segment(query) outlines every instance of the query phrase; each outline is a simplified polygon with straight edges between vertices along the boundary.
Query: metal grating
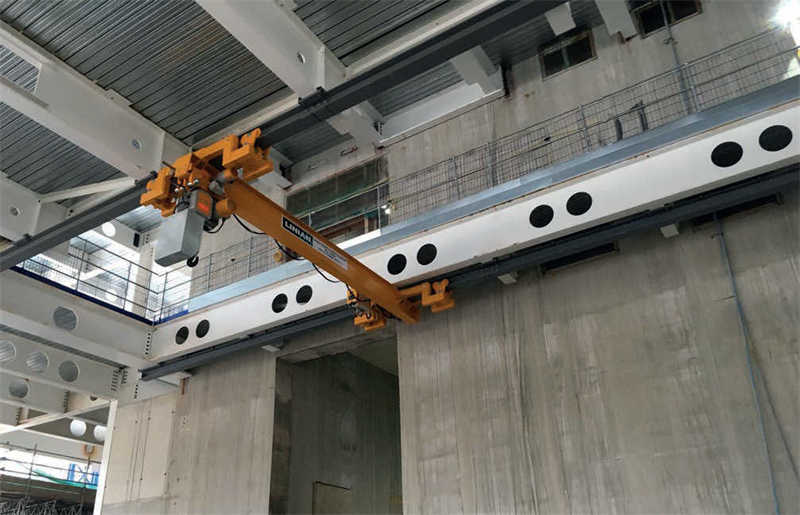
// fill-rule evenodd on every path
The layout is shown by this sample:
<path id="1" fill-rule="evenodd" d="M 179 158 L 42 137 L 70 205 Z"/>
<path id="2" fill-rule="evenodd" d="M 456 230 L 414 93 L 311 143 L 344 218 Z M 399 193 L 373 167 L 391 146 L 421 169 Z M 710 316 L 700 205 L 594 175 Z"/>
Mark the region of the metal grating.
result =
<path id="1" fill-rule="evenodd" d="M 80 2 L 60 1 L 0 0 L 0 18 L 104 88 L 113 89 L 131 102 L 132 107 L 178 138 L 190 142 L 195 134 L 210 125 L 270 96 L 286 86 L 197 4 L 186 0 L 139 2 L 88 0 Z"/>

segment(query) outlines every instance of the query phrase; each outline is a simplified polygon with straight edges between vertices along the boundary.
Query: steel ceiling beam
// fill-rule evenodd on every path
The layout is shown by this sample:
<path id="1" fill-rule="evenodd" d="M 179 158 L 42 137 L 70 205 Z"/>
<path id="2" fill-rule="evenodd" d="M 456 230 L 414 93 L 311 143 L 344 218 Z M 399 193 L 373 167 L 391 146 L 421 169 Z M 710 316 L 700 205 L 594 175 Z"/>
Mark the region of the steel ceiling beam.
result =
<path id="1" fill-rule="evenodd" d="M 274 0 L 266 0 L 259 2 L 220 2 L 216 0 L 197 0 L 200 6 L 214 18 L 282 81 L 301 98 L 313 95 L 315 91 L 330 89 L 342 83 L 346 76 L 346 67 L 285 3 Z M 376 119 L 371 113 L 378 113 L 368 102 L 333 116 L 329 121 L 340 134 L 350 134 L 361 145 L 376 144 L 381 137 L 374 127 Z"/>
<path id="2" fill-rule="evenodd" d="M 539 1 L 504 2 L 487 10 L 480 16 L 467 19 L 446 31 L 405 51 L 365 72 L 329 90 L 321 90 L 300 100 L 298 106 L 261 125 L 262 135 L 258 142 L 263 147 L 288 138 L 305 130 L 322 120 L 327 119 L 367 100 L 378 93 L 410 79 L 484 42 L 492 39 L 536 17 L 565 2 L 567 0 L 537 0 Z"/>
<path id="3" fill-rule="evenodd" d="M 0 76 L 0 89 L 4 103 L 38 123 L 132 177 L 141 178 L 160 166 L 163 159 L 172 160 L 186 151 L 185 145 L 149 120 L 129 107 L 128 103 L 115 99 L 112 95 L 7 24 L 0 21 L 0 43 L 39 70 L 35 90 L 31 92 Z"/>
<path id="4" fill-rule="evenodd" d="M 37 234 L 17 241 L 11 247 L 0 253 L 0 272 L 7 270 L 23 261 L 50 249 L 72 238 L 139 207 L 139 196 L 145 191 L 146 183 L 150 178 L 149 176 L 136 182 L 134 186 L 123 191 L 91 209 L 60 222 Z"/>

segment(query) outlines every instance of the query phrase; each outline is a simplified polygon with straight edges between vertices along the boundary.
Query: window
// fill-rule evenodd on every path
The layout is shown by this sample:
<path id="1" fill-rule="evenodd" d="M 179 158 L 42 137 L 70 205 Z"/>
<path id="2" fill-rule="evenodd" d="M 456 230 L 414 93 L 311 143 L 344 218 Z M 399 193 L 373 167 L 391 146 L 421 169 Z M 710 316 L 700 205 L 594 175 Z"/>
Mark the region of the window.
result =
<path id="1" fill-rule="evenodd" d="M 578 64 L 590 60 L 596 56 L 591 30 L 585 29 L 574 29 L 541 48 L 540 56 L 544 78 L 553 75 Z"/>
<path id="2" fill-rule="evenodd" d="M 338 243 L 386 225 L 388 217 L 380 207 L 379 199 L 386 198 L 387 190 L 386 182 L 388 174 L 385 158 L 381 158 L 336 175 L 323 182 L 292 194 L 287 199 L 287 210 L 333 241 Z"/>
<path id="3" fill-rule="evenodd" d="M 698 0 L 663 0 L 663 13 L 660 0 L 629 0 L 629 5 L 631 13 L 637 24 L 639 32 L 643 37 L 664 27 L 664 14 L 671 25 L 700 12 L 700 4 Z"/>

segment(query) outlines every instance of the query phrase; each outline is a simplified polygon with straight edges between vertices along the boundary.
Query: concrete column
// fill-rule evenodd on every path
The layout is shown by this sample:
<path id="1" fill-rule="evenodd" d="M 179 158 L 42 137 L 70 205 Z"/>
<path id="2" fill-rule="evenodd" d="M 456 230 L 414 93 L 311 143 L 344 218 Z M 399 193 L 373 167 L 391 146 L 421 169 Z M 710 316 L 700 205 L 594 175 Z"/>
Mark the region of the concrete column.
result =
<path id="1" fill-rule="evenodd" d="M 102 514 L 141 513 L 165 514 L 202 513 L 268 513 L 273 433 L 275 383 L 275 354 L 258 349 L 199 369 L 184 385 L 183 391 L 120 407 L 115 418 Z"/>
<path id="2" fill-rule="evenodd" d="M 151 242 L 143 244 L 139 252 L 139 256 L 138 267 L 133 268 L 130 279 L 131 283 L 127 301 L 132 299 L 133 303 L 130 306 L 132 312 L 141 316 L 147 317 L 146 309 L 151 293 L 148 289 L 151 285 L 152 269 L 154 261 L 154 248 Z"/>

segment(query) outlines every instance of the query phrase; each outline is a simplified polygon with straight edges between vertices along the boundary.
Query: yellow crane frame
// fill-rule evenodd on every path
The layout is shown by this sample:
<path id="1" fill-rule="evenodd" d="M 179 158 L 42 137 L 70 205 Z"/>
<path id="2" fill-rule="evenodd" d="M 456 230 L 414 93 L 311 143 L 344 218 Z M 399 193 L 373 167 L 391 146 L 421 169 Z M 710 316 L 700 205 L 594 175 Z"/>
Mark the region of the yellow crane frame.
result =
<path id="1" fill-rule="evenodd" d="M 273 238 L 280 244 L 313 263 L 347 285 L 348 289 L 347 303 L 356 310 L 355 323 L 368 331 L 385 326 L 387 316 L 394 317 L 406 323 L 415 323 L 419 320 L 420 305 L 430 307 L 433 313 L 454 307 L 454 299 L 447 289 L 448 281 L 424 282 L 409 288 L 399 289 L 292 215 L 247 183 L 252 180 L 273 170 L 272 162 L 268 157 L 269 149 L 261 149 L 255 144 L 261 130 L 257 129 L 241 137 L 233 135 L 180 157 L 170 166 L 162 168 L 154 179 L 149 181 L 140 199 L 141 205 L 150 205 L 160 210 L 164 217 L 174 214 L 180 199 L 194 192 L 200 191 L 197 209 L 225 218 L 237 215 Z"/>

